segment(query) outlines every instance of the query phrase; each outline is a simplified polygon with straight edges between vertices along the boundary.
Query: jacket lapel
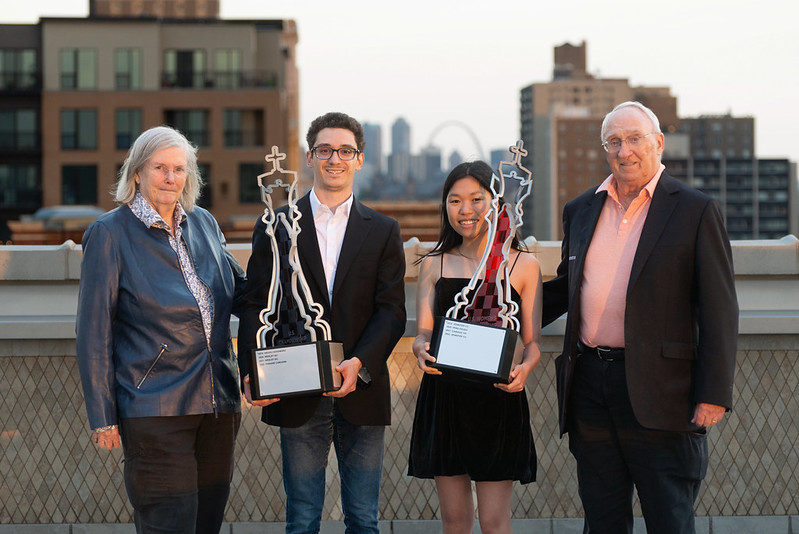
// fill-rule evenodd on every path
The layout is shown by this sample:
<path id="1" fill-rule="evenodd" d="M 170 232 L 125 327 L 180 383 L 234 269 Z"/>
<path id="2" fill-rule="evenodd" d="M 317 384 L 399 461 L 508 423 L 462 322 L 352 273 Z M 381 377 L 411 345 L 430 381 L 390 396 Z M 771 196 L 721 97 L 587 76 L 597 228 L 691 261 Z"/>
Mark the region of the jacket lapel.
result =
<path id="1" fill-rule="evenodd" d="M 297 239 L 297 243 L 300 260 L 305 278 L 314 293 L 326 297 L 319 304 L 328 309 L 327 285 L 316 233 L 313 215 L 308 193 L 296 202 L 301 215 L 300 224 L 300 233 Z"/>
<path id="2" fill-rule="evenodd" d="M 346 275 L 356 257 L 366 241 L 370 228 L 371 215 L 365 214 L 364 206 L 357 199 L 353 199 L 352 207 L 346 229 L 339 256 L 333 288 L 333 298 L 337 294 Z"/>
<path id="3" fill-rule="evenodd" d="M 573 298 L 581 284 L 583 271 L 588 249 L 590 244 L 603 206 L 608 193 L 604 191 L 597 194 L 592 194 L 588 200 L 584 209 L 579 210 L 575 213 L 574 220 L 570 221 L 570 225 L 575 228 L 579 229 L 576 235 L 570 236 L 569 257 L 574 256 L 574 270 L 570 272 L 577 275 L 574 279 L 577 283 L 569 285 Z"/>
<path id="4" fill-rule="evenodd" d="M 628 296 L 648 258 L 665 228 L 673 211 L 678 203 L 678 190 L 675 179 L 663 172 L 656 187 L 640 238 L 633 262 L 627 292 Z"/>

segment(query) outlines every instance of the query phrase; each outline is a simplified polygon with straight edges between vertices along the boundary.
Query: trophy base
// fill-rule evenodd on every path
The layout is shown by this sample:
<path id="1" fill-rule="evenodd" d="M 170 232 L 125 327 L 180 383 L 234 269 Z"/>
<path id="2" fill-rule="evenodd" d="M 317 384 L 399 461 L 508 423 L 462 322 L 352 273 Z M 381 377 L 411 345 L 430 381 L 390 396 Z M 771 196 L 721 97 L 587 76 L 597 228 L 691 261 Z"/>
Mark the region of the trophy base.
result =
<path id="1" fill-rule="evenodd" d="M 453 374 L 458 378 L 487 383 L 509 383 L 511 371 L 514 365 L 520 362 L 523 354 L 523 344 L 518 333 L 514 330 L 442 317 L 436 317 L 432 336 L 430 352 L 437 360 L 429 366 L 442 370 L 442 376 Z"/>
<path id="2" fill-rule="evenodd" d="M 315 342 L 251 350 L 250 359 L 250 384 L 252 398 L 256 400 L 297 396 L 309 396 L 337 390 L 342 386 L 342 375 L 334 370 L 344 359 L 342 343 L 327 341 Z"/>

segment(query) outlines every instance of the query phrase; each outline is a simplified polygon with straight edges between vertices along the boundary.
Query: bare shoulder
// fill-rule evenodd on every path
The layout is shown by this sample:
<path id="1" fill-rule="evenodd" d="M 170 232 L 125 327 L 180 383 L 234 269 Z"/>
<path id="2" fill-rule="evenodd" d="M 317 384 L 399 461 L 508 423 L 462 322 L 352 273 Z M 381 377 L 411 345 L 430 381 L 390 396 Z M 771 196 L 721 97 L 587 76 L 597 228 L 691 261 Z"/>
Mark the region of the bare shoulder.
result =
<path id="1" fill-rule="evenodd" d="M 540 271 L 540 266 L 534 254 L 527 251 L 515 251 L 518 256 L 518 259 L 512 258 L 517 262 L 514 268 L 514 272 L 518 272 L 524 276 L 537 276 Z"/>
<path id="2" fill-rule="evenodd" d="M 419 273 L 419 278 L 428 277 L 433 276 L 434 280 L 438 278 L 438 274 L 441 270 L 442 255 L 438 254 L 436 255 L 428 255 L 423 257 L 420 264 Z"/>

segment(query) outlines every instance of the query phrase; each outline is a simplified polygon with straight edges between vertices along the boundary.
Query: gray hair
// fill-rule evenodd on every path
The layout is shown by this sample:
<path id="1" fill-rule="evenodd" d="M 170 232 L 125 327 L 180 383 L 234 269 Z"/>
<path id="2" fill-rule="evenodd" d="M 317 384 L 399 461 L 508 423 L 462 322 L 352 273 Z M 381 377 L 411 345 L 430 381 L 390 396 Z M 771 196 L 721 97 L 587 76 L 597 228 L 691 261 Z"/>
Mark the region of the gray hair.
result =
<path id="1" fill-rule="evenodd" d="M 627 101 L 617 105 L 616 107 L 605 116 L 601 126 L 601 132 L 600 136 L 602 142 L 606 141 L 605 134 L 611 116 L 618 110 L 629 107 L 633 107 L 643 112 L 650 120 L 653 126 L 653 131 L 656 133 L 661 133 L 659 120 L 652 110 L 637 101 Z"/>
<path id="2" fill-rule="evenodd" d="M 155 153 L 163 149 L 174 147 L 184 148 L 187 160 L 187 175 L 185 185 L 179 201 L 184 210 L 188 212 L 192 210 L 200 196 L 203 183 L 197 163 L 197 147 L 191 144 L 183 134 L 169 126 L 160 126 L 146 130 L 134 141 L 120 170 L 114 193 L 114 200 L 120 204 L 126 204 L 132 201 L 137 191 L 137 185 L 133 176 L 141 170 Z"/>

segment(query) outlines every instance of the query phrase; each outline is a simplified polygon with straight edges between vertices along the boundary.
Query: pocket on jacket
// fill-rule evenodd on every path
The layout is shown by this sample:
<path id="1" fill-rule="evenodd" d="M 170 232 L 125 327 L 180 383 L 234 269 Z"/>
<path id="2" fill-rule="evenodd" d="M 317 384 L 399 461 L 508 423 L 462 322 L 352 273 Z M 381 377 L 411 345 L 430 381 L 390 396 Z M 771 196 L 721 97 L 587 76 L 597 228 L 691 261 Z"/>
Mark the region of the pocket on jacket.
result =
<path id="1" fill-rule="evenodd" d="M 687 360 L 692 360 L 696 359 L 695 345 L 692 343 L 670 342 L 663 342 L 662 347 L 662 355 L 667 358 Z"/>
<path id="2" fill-rule="evenodd" d="M 168 347 L 166 343 L 161 343 L 157 354 L 152 361 L 144 374 L 141 378 L 137 383 L 136 388 L 140 390 L 146 380 L 151 376 L 154 371 L 155 367 L 164 354 L 164 353 L 168 351 Z"/>

